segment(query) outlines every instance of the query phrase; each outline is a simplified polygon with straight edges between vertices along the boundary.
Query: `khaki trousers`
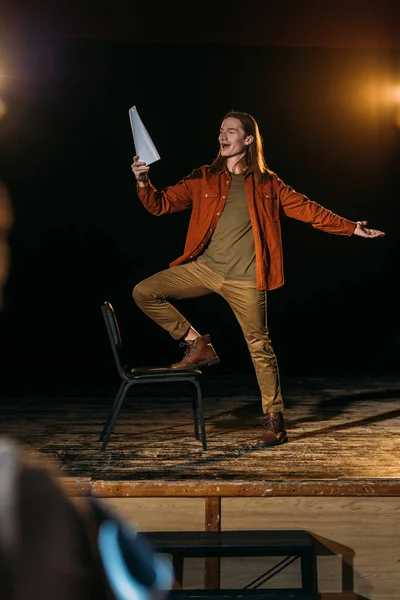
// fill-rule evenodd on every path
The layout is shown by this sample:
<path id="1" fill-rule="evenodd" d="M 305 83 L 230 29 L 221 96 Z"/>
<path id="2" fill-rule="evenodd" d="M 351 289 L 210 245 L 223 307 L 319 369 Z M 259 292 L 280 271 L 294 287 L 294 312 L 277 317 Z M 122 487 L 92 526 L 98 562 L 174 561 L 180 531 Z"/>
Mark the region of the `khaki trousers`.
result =
<path id="1" fill-rule="evenodd" d="M 283 404 L 277 360 L 273 350 L 267 326 L 266 311 L 266 292 L 257 290 L 255 283 L 228 279 L 207 267 L 200 259 L 192 262 L 166 269 L 138 283 L 133 290 L 133 298 L 141 310 L 169 333 L 174 339 L 178 340 L 186 335 L 191 325 L 179 311 L 168 300 L 202 297 L 211 293 L 217 293 L 227 301 L 234 313 L 242 329 L 251 356 L 261 393 L 263 413 L 283 411 Z"/>

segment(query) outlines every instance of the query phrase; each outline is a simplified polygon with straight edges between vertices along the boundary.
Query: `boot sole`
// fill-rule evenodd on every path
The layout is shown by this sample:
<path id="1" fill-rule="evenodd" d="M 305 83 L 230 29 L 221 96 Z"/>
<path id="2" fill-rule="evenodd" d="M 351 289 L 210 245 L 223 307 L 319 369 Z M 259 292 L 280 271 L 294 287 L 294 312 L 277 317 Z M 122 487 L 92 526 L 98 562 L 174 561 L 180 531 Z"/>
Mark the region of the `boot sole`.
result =
<path id="1" fill-rule="evenodd" d="M 207 366 L 211 366 L 219 363 L 220 361 L 221 360 L 217 357 L 207 361 L 204 361 L 195 365 L 195 367 Z"/>
<path id="2" fill-rule="evenodd" d="M 211 366 L 219 363 L 220 361 L 219 357 L 214 357 L 214 358 L 194 364 L 187 367 L 175 368 L 171 368 L 171 370 L 181 371 L 197 369 L 198 368 L 206 366 Z"/>
<path id="3" fill-rule="evenodd" d="M 275 442 L 269 443 L 258 442 L 256 445 L 260 448 L 266 448 L 278 446 L 288 442 L 288 437 L 287 435 L 283 438 Z"/>

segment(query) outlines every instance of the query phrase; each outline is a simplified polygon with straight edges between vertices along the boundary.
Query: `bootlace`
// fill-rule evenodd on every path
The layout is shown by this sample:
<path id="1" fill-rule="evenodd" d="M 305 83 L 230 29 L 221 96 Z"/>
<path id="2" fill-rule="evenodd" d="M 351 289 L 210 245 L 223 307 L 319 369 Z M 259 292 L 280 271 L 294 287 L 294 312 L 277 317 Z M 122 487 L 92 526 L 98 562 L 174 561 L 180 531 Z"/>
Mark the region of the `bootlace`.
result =
<path id="1" fill-rule="evenodd" d="M 278 418 L 270 416 L 269 417 L 265 417 L 262 423 L 263 427 L 267 428 L 270 430 L 274 430 L 275 434 L 279 433 L 279 418 Z"/>
<path id="2" fill-rule="evenodd" d="M 181 347 L 185 347 L 184 356 L 183 358 L 188 358 L 194 352 L 195 346 L 194 341 L 190 341 L 192 342 L 182 342 L 178 345 Z"/>

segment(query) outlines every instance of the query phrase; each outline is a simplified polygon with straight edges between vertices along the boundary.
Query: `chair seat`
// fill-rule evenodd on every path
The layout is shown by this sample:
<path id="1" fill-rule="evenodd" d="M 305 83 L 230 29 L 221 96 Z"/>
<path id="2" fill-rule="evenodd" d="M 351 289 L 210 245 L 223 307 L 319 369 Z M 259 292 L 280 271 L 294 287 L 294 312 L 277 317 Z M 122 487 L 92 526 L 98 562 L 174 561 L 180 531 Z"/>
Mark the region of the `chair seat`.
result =
<path id="1" fill-rule="evenodd" d="M 202 374 L 202 371 L 195 369 L 172 369 L 169 367 L 134 367 L 136 368 L 131 368 L 127 374 L 132 375 L 135 377 L 146 376 L 157 376 L 157 375 L 170 377 L 186 375 L 191 376 L 197 376 Z"/>

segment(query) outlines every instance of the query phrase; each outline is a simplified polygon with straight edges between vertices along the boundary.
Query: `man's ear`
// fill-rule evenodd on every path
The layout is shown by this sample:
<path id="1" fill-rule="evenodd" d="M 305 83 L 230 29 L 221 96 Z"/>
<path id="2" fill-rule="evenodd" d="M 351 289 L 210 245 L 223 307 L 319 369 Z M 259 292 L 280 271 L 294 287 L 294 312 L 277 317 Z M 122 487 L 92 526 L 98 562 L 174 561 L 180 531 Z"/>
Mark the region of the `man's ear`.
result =
<path id="1" fill-rule="evenodd" d="M 245 143 L 246 145 L 250 145 L 254 140 L 254 136 L 251 135 L 246 138 Z"/>

